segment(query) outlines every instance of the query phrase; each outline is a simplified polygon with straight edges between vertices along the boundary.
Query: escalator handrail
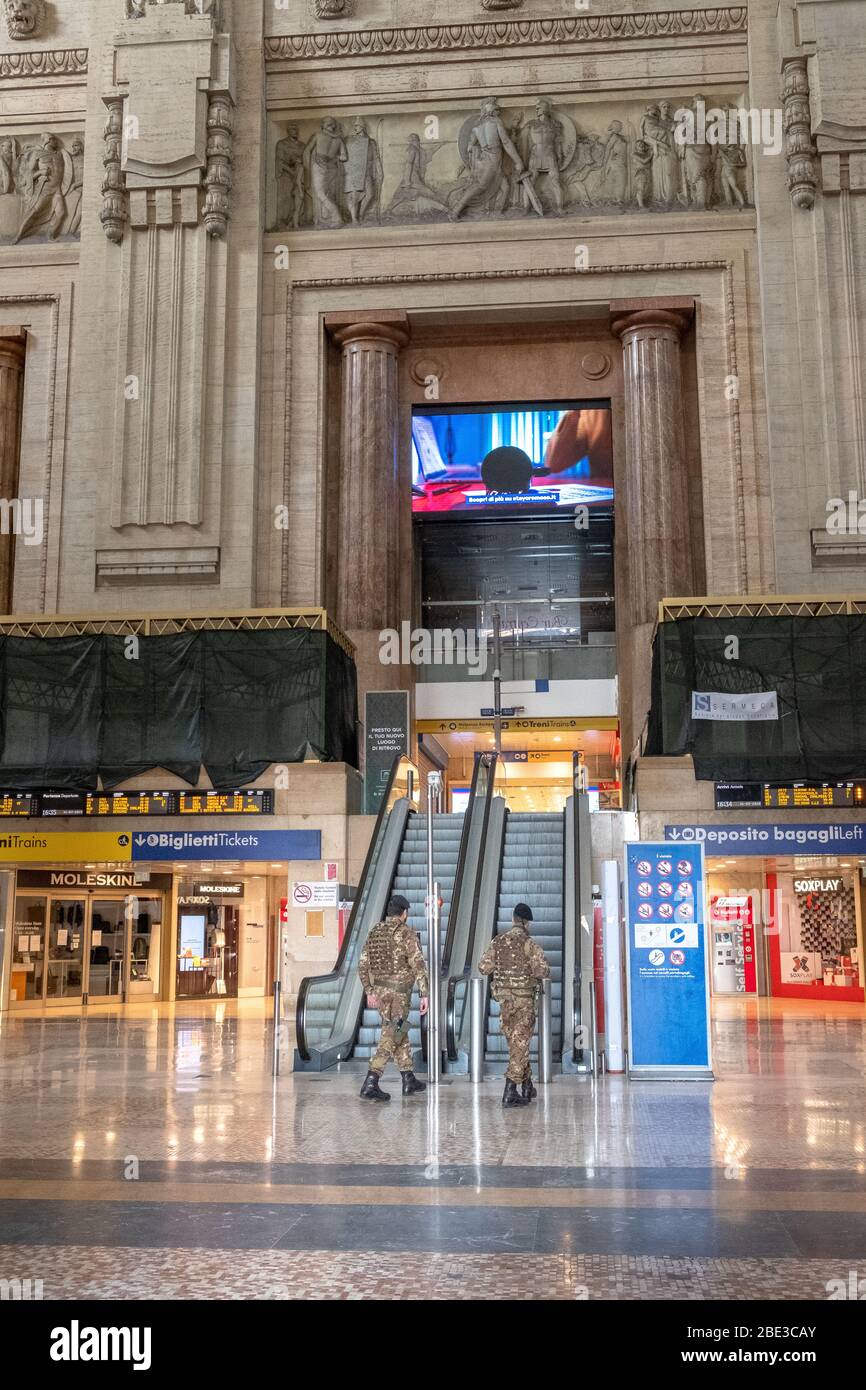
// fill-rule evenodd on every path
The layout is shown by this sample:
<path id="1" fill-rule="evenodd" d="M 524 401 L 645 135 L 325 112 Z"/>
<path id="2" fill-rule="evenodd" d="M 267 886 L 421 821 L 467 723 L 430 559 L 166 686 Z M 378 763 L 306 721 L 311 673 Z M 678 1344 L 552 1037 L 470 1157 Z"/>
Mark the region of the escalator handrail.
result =
<path id="1" fill-rule="evenodd" d="M 482 831 L 482 845 L 489 809 L 490 790 L 495 781 L 497 753 L 480 753 L 474 767 L 469 800 L 465 814 L 458 856 L 457 870 L 449 910 L 448 926 L 443 947 L 440 973 L 444 979 L 449 974 L 456 930 L 468 850 L 479 779 L 482 769 L 490 771 L 485 792 L 484 825 Z M 477 902 L 478 878 L 476 873 L 475 895 L 473 902 L 473 913 Z"/>
<path id="2" fill-rule="evenodd" d="M 300 984 L 296 1006 L 296 1047 L 301 1058 L 304 1062 L 311 1060 L 306 1038 L 306 1008 L 309 989 L 313 984 L 324 983 L 341 978 L 345 972 L 346 961 L 358 915 L 363 901 L 367 877 L 379 848 L 385 825 L 395 802 L 392 798 L 401 766 L 405 764 L 412 769 L 417 777 L 417 767 L 404 755 L 397 755 L 393 761 L 360 878 L 357 892 L 336 961 L 332 971 L 324 974 L 304 977 Z"/>
<path id="3" fill-rule="evenodd" d="M 457 1061 L 458 1054 L 455 1011 L 457 982 L 468 980 L 472 967 L 478 910 L 487 850 L 487 842 L 491 808 L 494 794 L 498 764 L 498 753 L 480 755 L 489 759 L 489 778 L 485 794 L 469 929 L 467 937 L 466 951 L 461 971 L 449 975 L 446 992 L 446 1054 L 449 1061 Z"/>

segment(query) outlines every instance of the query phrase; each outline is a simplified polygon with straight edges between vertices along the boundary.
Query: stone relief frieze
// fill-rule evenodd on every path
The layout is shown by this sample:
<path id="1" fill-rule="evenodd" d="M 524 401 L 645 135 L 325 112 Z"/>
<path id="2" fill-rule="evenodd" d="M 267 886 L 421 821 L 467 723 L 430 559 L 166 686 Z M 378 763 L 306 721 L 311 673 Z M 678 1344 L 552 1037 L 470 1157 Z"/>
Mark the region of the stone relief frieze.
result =
<path id="1" fill-rule="evenodd" d="M 127 18 L 136 19 L 145 17 L 148 8 L 164 5 L 183 6 L 184 13 L 191 15 L 211 15 L 219 25 L 221 0 L 125 0 Z"/>
<path id="2" fill-rule="evenodd" d="M 352 225 L 527 217 L 557 217 L 572 213 L 654 212 L 745 208 L 750 203 L 747 149 L 740 143 L 711 143 L 703 126 L 696 124 L 697 138 L 682 143 L 676 137 L 678 113 L 705 110 L 703 97 L 675 98 L 615 107 L 559 104 L 544 96 L 533 104 L 501 102 L 491 95 L 471 114 L 455 111 L 420 119 L 407 114 L 327 116 L 320 120 L 297 119 L 280 126 L 274 150 L 270 224 L 271 230 L 311 228 L 326 230 Z"/>
<path id="3" fill-rule="evenodd" d="M 84 152 L 83 138 L 71 137 L 67 145 L 58 135 L 46 133 L 40 136 L 0 136 L 0 244 L 16 244 L 22 241 L 42 241 L 78 238 L 80 234 Z"/>
<path id="4" fill-rule="evenodd" d="M 470 22 L 400 28 L 366 28 L 273 36 L 265 38 L 265 59 L 272 64 L 310 59 L 342 59 L 348 56 L 364 56 L 486 49 L 531 45 L 554 47 L 573 42 L 590 43 L 637 39 L 643 41 L 709 34 L 746 34 L 748 9 L 742 6 L 597 15 L 587 14 L 540 19 L 504 18 L 491 22 Z"/>
<path id="5" fill-rule="evenodd" d="M 4 10 L 9 38 L 15 41 L 27 41 L 42 38 L 46 17 L 46 0 L 4 0 Z"/>

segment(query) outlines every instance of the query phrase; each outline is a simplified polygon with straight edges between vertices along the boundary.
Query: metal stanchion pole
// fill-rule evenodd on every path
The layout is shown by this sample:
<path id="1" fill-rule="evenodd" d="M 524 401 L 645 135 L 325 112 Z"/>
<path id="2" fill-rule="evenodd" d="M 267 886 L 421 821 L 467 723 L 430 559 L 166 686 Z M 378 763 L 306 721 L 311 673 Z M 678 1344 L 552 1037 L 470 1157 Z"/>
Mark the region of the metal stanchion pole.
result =
<path id="1" fill-rule="evenodd" d="M 545 979 L 542 983 L 539 1005 L 538 1030 L 538 1054 L 539 1080 L 541 1084 L 550 1084 L 552 1075 L 551 1010 L 551 983 L 549 979 Z"/>
<path id="2" fill-rule="evenodd" d="M 484 1049 L 484 1023 L 485 979 L 481 976 L 475 976 L 469 980 L 470 998 L 470 1081 L 474 1084 L 480 1084 L 483 1079 Z"/>
<path id="3" fill-rule="evenodd" d="M 275 980 L 273 989 L 274 997 L 273 1020 L 273 1041 L 272 1064 L 274 1077 L 279 1074 L 280 1056 L 281 996 L 281 986 L 279 980 Z"/>
<path id="4" fill-rule="evenodd" d="M 440 1033 L 440 949 L 439 934 L 438 885 L 434 876 L 433 829 L 434 804 L 438 804 L 441 793 L 441 773 L 429 773 L 427 783 L 427 939 L 429 996 L 427 1039 L 428 1083 L 434 1085 L 439 1083 L 441 1058 L 439 1041 Z"/>
<path id="5" fill-rule="evenodd" d="M 591 1072 L 595 1077 L 598 1073 L 598 1048 L 597 1015 L 596 986 L 594 978 L 589 983 L 591 1046 Z"/>

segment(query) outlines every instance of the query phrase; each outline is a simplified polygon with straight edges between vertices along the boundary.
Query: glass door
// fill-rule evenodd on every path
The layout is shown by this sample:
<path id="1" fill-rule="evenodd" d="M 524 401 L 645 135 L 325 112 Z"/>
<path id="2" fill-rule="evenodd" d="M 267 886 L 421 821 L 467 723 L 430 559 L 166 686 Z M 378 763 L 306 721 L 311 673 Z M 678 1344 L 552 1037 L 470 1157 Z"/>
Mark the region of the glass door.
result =
<path id="1" fill-rule="evenodd" d="M 18 894 L 16 898 L 12 960 L 10 976 L 10 1005 L 30 1002 L 41 1002 L 43 995 L 45 959 L 47 898 L 43 896 L 27 896 Z"/>
<path id="2" fill-rule="evenodd" d="M 52 898 L 49 903 L 48 944 L 47 950 L 45 999 L 47 1003 L 80 1002 L 83 994 L 84 957 L 88 903 L 86 898 Z"/>
<path id="3" fill-rule="evenodd" d="M 126 899 L 94 899 L 91 908 L 88 1002 L 120 1001 L 124 990 L 129 949 L 128 910 Z"/>

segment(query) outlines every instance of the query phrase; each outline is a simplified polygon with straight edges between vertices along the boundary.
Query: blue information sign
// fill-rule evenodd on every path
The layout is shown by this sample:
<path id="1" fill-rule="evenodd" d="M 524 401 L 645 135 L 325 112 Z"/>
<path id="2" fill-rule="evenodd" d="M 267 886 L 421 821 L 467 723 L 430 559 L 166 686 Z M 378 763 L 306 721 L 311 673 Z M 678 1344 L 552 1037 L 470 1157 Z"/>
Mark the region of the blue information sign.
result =
<path id="1" fill-rule="evenodd" d="M 317 830 L 257 830 L 244 825 L 243 829 L 194 831 L 187 828 L 168 830 L 135 832 L 132 836 L 132 859 L 139 862 L 173 860 L 221 860 L 225 861 L 260 860 L 317 860 L 321 858 L 321 832 Z"/>
<path id="2" fill-rule="evenodd" d="M 705 924 L 703 845 L 684 844 L 633 842 L 625 850 L 625 880 L 630 1074 L 640 1077 L 712 1079 L 709 1020 L 709 985 Z"/>

